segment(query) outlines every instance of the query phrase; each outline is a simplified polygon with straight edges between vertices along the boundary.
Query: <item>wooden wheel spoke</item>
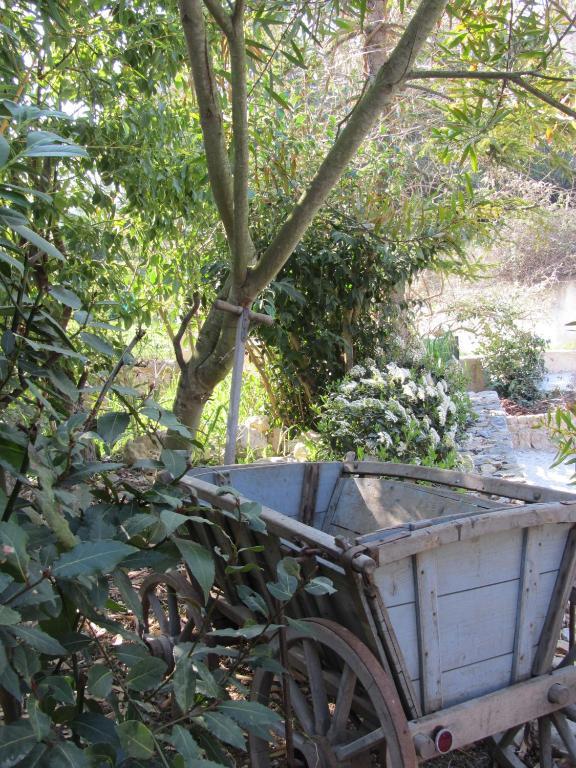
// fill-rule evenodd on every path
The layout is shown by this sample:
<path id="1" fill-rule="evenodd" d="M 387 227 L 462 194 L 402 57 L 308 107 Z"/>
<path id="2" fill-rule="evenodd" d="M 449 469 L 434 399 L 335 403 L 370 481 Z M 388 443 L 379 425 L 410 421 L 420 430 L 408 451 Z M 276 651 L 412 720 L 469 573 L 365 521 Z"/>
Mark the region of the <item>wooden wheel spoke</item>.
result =
<path id="1" fill-rule="evenodd" d="M 163 634 L 169 634 L 169 625 L 165 611 L 159 599 L 155 593 L 151 592 L 149 593 L 148 598 L 149 605 L 159 625 L 160 629 Z"/>
<path id="2" fill-rule="evenodd" d="M 331 743 L 339 741 L 344 735 L 352 704 L 357 680 L 357 677 L 349 665 L 346 664 L 341 677 L 336 700 L 335 708 L 332 717 L 332 722 L 328 731 L 328 738 Z"/>
<path id="3" fill-rule="evenodd" d="M 290 700 L 293 711 L 304 733 L 311 734 L 314 732 L 314 718 L 307 701 L 299 686 L 291 676 L 288 681 L 290 696 Z"/>
<path id="4" fill-rule="evenodd" d="M 524 724 L 520 724 L 513 727 L 502 733 L 499 738 L 495 739 L 498 748 L 503 750 L 513 745 L 516 736 L 521 729 L 524 728 Z"/>
<path id="5" fill-rule="evenodd" d="M 316 644 L 314 640 L 303 639 L 304 654 L 308 676 L 314 716 L 314 732 L 319 735 L 326 735 L 330 724 L 330 718 L 326 688 L 320 658 Z"/>
<path id="6" fill-rule="evenodd" d="M 539 745 L 539 756 L 540 768 L 553 768 L 551 733 L 551 721 L 546 716 L 538 719 Z"/>
<path id="7" fill-rule="evenodd" d="M 172 637 L 175 637 L 180 634 L 181 628 L 181 623 L 179 613 L 178 595 L 174 589 L 168 586 L 167 593 L 167 598 L 169 622 L 169 632 Z"/>
<path id="8" fill-rule="evenodd" d="M 339 761 L 349 760 L 373 748 L 382 742 L 385 738 L 384 728 L 380 727 L 352 741 L 347 744 L 334 747 L 334 751 Z"/>
<path id="9" fill-rule="evenodd" d="M 570 756 L 571 760 L 576 761 L 576 739 L 564 714 L 560 710 L 552 713 L 551 718 Z"/>

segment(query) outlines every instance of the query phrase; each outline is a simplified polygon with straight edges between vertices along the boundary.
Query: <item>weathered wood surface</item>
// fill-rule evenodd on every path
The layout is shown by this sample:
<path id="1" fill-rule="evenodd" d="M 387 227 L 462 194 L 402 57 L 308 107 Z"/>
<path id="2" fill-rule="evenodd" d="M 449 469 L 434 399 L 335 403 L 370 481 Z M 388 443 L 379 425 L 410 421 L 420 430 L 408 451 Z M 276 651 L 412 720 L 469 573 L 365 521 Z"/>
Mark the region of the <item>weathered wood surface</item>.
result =
<path id="1" fill-rule="evenodd" d="M 226 472 L 230 479 L 230 484 L 242 495 L 267 507 L 292 518 L 298 518 L 306 468 L 310 464 L 300 463 L 281 463 L 267 464 L 263 463 L 251 465 L 234 465 L 222 467 L 206 467 L 191 470 L 185 477 L 196 478 L 209 483 L 216 483 L 215 476 L 217 472 Z M 342 469 L 342 462 L 328 462 L 319 464 L 319 475 L 316 502 L 313 514 L 325 513 Z"/>
<path id="2" fill-rule="evenodd" d="M 534 646 L 538 639 L 536 635 L 538 627 L 538 594 L 541 580 L 540 569 L 546 567 L 545 563 L 540 560 L 539 555 L 542 548 L 542 539 L 544 535 L 544 526 L 539 526 L 525 530 L 523 534 L 520 579 L 518 590 L 518 607 L 516 621 L 511 678 L 511 683 L 516 683 L 530 676 Z"/>
<path id="3" fill-rule="evenodd" d="M 469 473 L 418 466 L 381 462 L 357 462 L 344 462 L 344 472 L 351 474 L 368 475 L 374 475 L 427 481 L 450 486 L 523 501 L 530 503 L 560 500 L 576 500 L 576 494 L 552 489 L 541 486 L 529 485 L 496 478 L 482 476 Z"/>
<path id="4" fill-rule="evenodd" d="M 325 518 L 323 529 L 334 535 L 343 534 L 349 536 L 362 535 L 381 529 L 389 528 L 450 514 L 463 514 L 482 511 L 500 506 L 494 502 L 469 495 L 431 487 L 419 486 L 413 483 L 374 477 L 348 477 L 343 478 L 339 482 Z"/>
<path id="5" fill-rule="evenodd" d="M 201 501 L 229 511 L 236 509 L 239 502 L 232 494 L 221 495 L 212 483 L 221 471 L 229 471 L 229 484 L 263 504 L 262 516 L 270 536 L 249 536 L 266 546 L 267 571 L 272 572 L 283 552 L 303 553 L 303 547 L 311 548 L 320 573 L 334 578 L 338 591 L 333 598 L 314 598 L 308 595 L 294 602 L 294 617 L 329 616 L 367 643 L 385 668 L 388 662 L 407 712 L 413 717 L 502 689 L 530 674 L 536 652 L 543 657 L 557 636 L 559 607 L 576 572 L 576 542 L 566 547 L 567 534 L 576 521 L 576 500 L 490 508 L 495 502 L 469 498 L 461 493 L 369 476 L 360 478 L 340 474 L 341 464 L 320 465 L 316 499 L 313 503 L 314 472 L 299 465 L 262 465 L 248 468 L 217 468 L 183 480 L 183 485 L 196 493 Z M 379 526 L 394 504 L 393 514 L 412 514 L 413 499 L 427 504 L 424 515 L 464 508 L 467 512 L 433 520 L 415 520 L 375 534 L 356 537 L 349 529 Z M 312 506 L 316 522 L 326 515 L 326 526 L 333 531 L 338 521 L 347 523 L 348 540 L 369 541 L 371 549 L 350 559 L 345 553 L 347 544 L 294 518 L 301 514 L 310 521 Z M 268 507 L 262 499 L 266 495 L 291 512 L 292 518 Z M 354 513 L 347 492 L 357 493 L 362 505 Z M 254 575 L 245 579 L 261 589 L 261 577 Z M 549 631 L 537 645 L 546 621 L 551 625 Z M 236 525 L 224 524 L 237 537 Z M 443 478 L 449 486 L 454 477 Z"/>
<path id="6" fill-rule="evenodd" d="M 572 527 L 567 537 L 564 551 L 555 582 L 545 621 L 540 638 L 538 649 L 533 664 L 533 674 L 541 674 L 548 671 L 551 665 L 555 651 L 557 640 L 561 630 L 564 613 L 576 576 L 576 527 Z"/>
<path id="7" fill-rule="evenodd" d="M 297 541 L 316 549 L 339 562 L 343 559 L 344 552 L 332 536 L 288 517 L 262 504 L 262 518 L 266 523 L 268 531 L 273 534 L 293 541 Z M 199 499 L 215 507 L 230 511 L 236 511 L 238 504 L 250 501 L 247 497 L 218 492 L 218 488 L 213 484 L 197 477 L 186 475 L 180 481 L 181 486 L 196 494 Z M 358 554 L 351 563 L 352 568 L 359 571 L 366 567 L 373 568 L 375 564 L 371 557 L 363 554 Z"/>
<path id="8" fill-rule="evenodd" d="M 402 648 L 409 679 L 423 691 L 422 707 L 430 712 L 431 686 L 440 669 L 440 690 L 435 693 L 447 705 L 506 686 L 520 677 L 529 674 L 540 633 L 544 624 L 570 524 L 555 524 L 529 529 L 515 528 L 504 532 L 449 543 L 434 550 L 425 549 L 415 555 L 380 565 L 373 574 L 374 581 L 387 612 L 397 644 Z M 418 562 L 436 562 L 424 575 L 418 567 Z M 436 607 L 433 598 L 426 603 L 423 594 L 427 590 L 436 594 Z M 435 580 L 437 586 L 418 584 L 418 579 Z M 401 545 L 406 539 L 399 539 L 395 545 Z"/>
<path id="9" fill-rule="evenodd" d="M 420 662 L 420 676 L 423 712 L 427 713 L 434 712 L 442 707 L 442 672 L 439 621 L 438 586 L 436 552 L 424 552 L 414 558 L 414 579 L 416 586 L 416 610 L 418 637 L 418 647 Z"/>
<path id="10" fill-rule="evenodd" d="M 571 692 L 572 701 L 576 701 L 576 668 L 570 667 L 556 670 L 549 675 L 541 676 L 522 682 L 498 691 L 446 709 L 408 724 L 413 737 L 420 735 L 431 737 L 438 727 L 445 727 L 453 733 L 455 749 L 494 734 L 505 731 L 517 725 L 556 711 L 561 708 L 561 704 L 550 702 L 547 695 L 551 686 L 558 683 L 568 686 Z"/>
<path id="11" fill-rule="evenodd" d="M 486 513 L 467 516 L 411 531 L 409 536 L 388 542 L 384 540 L 377 549 L 380 563 L 389 562 L 427 550 L 432 549 L 452 543 L 479 538 L 491 533 L 500 534 L 513 529 L 519 530 L 541 525 L 559 523 L 576 523 L 576 501 L 570 502 L 535 504 L 525 507 L 512 506 Z"/>

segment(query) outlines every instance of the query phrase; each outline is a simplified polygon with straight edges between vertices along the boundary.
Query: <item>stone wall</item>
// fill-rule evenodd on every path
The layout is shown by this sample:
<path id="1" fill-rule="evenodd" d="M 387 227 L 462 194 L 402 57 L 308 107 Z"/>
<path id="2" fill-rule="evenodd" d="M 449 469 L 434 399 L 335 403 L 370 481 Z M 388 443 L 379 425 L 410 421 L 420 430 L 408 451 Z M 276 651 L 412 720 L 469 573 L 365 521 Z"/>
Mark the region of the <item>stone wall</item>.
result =
<path id="1" fill-rule="evenodd" d="M 516 461 L 513 444 L 506 417 L 501 407 L 499 398 L 495 391 L 487 390 L 470 394 L 473 410 L 477 417 L 475 421 L 469 428 L 459 447 L 459 451 L 469 471 L 488 476 L 501 477 L 511 480 L 524 480 L 523 473 Z"/>
<path id="2" fill-rule="evenodd" d="M 529 449 L 550 450 L 556 450 L 556 447 L 550 438 L 542 415 L 523 415 L 519 416 L 507 416 L 506 419 L 512 442 L 513 448 L 523 450 Z"/>

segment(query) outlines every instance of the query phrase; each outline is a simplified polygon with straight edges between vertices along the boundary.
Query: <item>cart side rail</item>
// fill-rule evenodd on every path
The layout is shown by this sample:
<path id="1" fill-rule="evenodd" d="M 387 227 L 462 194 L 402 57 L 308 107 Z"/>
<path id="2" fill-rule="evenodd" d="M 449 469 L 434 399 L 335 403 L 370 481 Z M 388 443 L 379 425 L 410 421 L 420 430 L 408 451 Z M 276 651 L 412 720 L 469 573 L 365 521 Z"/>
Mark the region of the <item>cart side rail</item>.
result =
<path id="1" fill-rule="evenodd" d="M 514 482 L 504 479 L 482 476 L 470 473 L 416 465 L 400 464 L 389 462 L 349 461 L 344 463 L 343 471 L 348 474 L 373 475 L 400 478 L 417 481 L 425 481 L 438 484 L 531 503 L 553 501 L 576 501 L 576 492 L 560 491 L 545 487 Z"/>

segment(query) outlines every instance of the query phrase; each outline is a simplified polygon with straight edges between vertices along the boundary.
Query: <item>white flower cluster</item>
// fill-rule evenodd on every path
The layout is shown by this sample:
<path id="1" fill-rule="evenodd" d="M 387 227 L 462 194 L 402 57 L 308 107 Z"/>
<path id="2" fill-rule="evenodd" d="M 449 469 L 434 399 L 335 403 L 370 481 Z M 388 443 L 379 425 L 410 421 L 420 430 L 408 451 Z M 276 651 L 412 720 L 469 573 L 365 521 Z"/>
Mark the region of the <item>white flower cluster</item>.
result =
<path id="1" fill-rule="evenodd" d="M 383 459 L 430 463 L 444 460 L 454 448 L 461 415 L 456 400 L 461 396 L 458 392 L 451 396 L 446 381 L 425 371 L 415 371 L 392 362 L 379 369 L 372 360 L 367 360 L 361 365 L 355 365 L 325 404 L 319 427 L 335 455 L 341 455 L 351 450 L 376 454 Z"/>

